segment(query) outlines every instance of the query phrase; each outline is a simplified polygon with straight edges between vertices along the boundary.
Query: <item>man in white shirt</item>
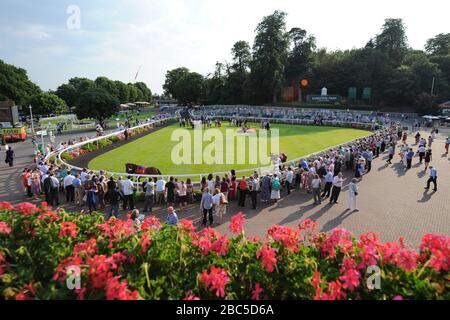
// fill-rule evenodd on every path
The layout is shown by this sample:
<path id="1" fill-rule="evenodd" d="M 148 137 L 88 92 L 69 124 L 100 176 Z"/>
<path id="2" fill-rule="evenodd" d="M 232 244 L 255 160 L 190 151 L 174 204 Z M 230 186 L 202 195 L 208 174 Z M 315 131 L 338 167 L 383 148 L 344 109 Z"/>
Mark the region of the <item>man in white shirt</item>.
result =
<path id="1" fill-rule="evenodd" d="M 315 168 L 319 168 L 320 166 L 320 159 L 316 159 L 313 163 Z"/>
<path id="2" fill-rule="evenodd" d="M 286 182 L 287 194 L 289 195 L 291 192 L 291 186 L 293 182 L 294 176 L 293 172 L 291 167 L 289 167 L 287 172 L 286 175 Z"/>
<path id="3" fill-rule="evenodd" d="M 424 145 L 420 145 L 418 151 L 420 164 L 422 164 L 423 158 L 424 158 L 426 153 L 426 149 Z"/>
<path id="4" fill-rule="evenodd" d="M 129 204 L 130 211 L 134 209 L 133 196 L 134 186 L 132 181 L 131 180 L 131 176 L 128 176 L 127 179 L 122 182 L 123 194 L 124 198 L 123 203 L 123 210 L 126 210 L 127 206 L 128 202 Z"/>
<path id="5" fill-rule="evenodd" d="M 333 187 L 332 192 L 330 199 L 330 204 L 335 204 L 339 203 L 337 202 L 343 183 L 343 177 L 342 173 L 339 173 L 338 175 L 334 177 L 333 183 Z"/>
<path id="6" fill-rule="evenodd" d="M 72 184 L 73 180 L 75 179 L 71 172 L 68 172 L 67 176 L 65 177 L 63 181 L 63 185 L 66 195 L 66 201 L 69 202 L 73 202 L 74 200 L 74 188 Z"/>
<path id="7" fill-rule="evenodd" d="M 145 189 L 145 199 L 144 212 L 152 212 L 153 205 L 155 184 L 151 178 L 150 177 L 144 187 Z"/>
<path id="8" fill-rule="evenodd" d="M 80 174 L 81 181 L 83 188 L 84 186 L 88 176 L 87 170 L 85 169 L 84 168 Z"/>
<path id="9" fill-rule="evenodd" d="M 333 171 L 329 170 L 328 171 L 325 177 L 325 185 L 324 190 L 321 196 L 322 198 L 331 196 L 330 195 L 332 186 L 335 178 L 334 175 Z"/>
<path id="10" fill-rule="evenodd" d="M 215 188 L 214 187 L 215 183 L 213 178 L 211 176 L 211 179 L 208 179 L 207 182 L 207 186 L 211 194 L 213 194 Z"/>
<path id="11" fill-rule="evenodd" d="M 166 203 L 165 202 L 165 195 L 164 197 L 165 189 L 165 184 L 166 184 L 165 180 L 161 177 L 157 180 L 156 185 L 156 202 L 162 204 Z"/>
<path id="12" fill-rule="evenodd" d="M 40 163 L 38 166 L 39 170 L 41 171 L 41 175 L 47 174 L 48 172 L 48 166 L 44 163 Z"/>
<path id="13" fill-rule="evenodd" d="M 60 185 L 59 181 L 55 176 L 53 172 L 52 171 L 49 175 L 51 180 L 50 181 L 50 205 L 54 205 L 59 206 L 59 185 Z"/>

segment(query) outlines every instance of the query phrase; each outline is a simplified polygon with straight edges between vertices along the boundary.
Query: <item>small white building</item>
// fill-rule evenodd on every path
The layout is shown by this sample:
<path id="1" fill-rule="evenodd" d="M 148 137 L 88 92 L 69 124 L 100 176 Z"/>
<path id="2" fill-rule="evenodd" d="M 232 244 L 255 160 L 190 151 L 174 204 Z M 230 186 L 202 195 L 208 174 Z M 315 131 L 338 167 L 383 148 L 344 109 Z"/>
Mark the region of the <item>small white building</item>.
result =
<path id="1" fill-rule="evenodd" d="M 450 114 L 450 101 L 446 101 L 448 102 L 445 102 L 439 105 L 439 109 L 441 110 L 442 114 L 446 115 Z"/>

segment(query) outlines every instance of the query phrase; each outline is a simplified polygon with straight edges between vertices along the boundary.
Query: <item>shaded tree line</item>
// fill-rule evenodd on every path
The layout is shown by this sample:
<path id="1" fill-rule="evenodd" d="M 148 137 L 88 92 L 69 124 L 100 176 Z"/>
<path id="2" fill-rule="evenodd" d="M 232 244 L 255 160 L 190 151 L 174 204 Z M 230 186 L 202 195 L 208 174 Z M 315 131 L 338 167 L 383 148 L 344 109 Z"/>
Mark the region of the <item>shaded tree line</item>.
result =
<path id="1" fill-rule="evenodd" d="M 25 70 L 5 63 L 0 59 L 0 100 L 12 100 L 18 105 L 23 107 L 22 109 L 25 113 L 29 113 L 28 105 L 32 105 L 34 114 L 44 116 L 55 114 L 61 114 L 73 110 L 79 119 L 88 118 L 93 118 L 102 123 L 108 118 L 117 113 L 121 103 L 144 101 L 147 102 L 152 102 L 152 93 L 145 83 L 141 82 L 131 83 L 126 84 L 120 81 L 114 81 L 104 77 L 99 77 L 94 80 L 76 77 L 71 79 L 66 83 L 59 86 L 56 91 L 43 92 L 37 85 L 30 81 Z"/>
<path id="2" fill-rule="evenodd" d="M 247 41 L 237 41 L 231 49 L 232 61 L 223 63 L 217 62 L 214 71 L 204 77 L 183 67 L 167 71 L 163 90 L 181 103 L 196 102 L 214 104 L 267 104 L 280 101 L 282 87 L 297 85 L 303 79 L 308 80 L 309 85 L 303 89 L 303 94 L 319 94 L 322 87 L 327 87 L 329 94 L 337 94 L 347 98 L 349 87 L 358 87 L 360 96 L 363 87 L 371 88 L 371 104 L 378 107 L 391 108 L 409 108 L 419 111 L 427 112 L 438 103 L 450 99 L 450 34 L 440 34 L 427 41 L 424 50 L 414 50 L 409 46 L 405 26 L 402 19 L 386 19 L 379 33 L 370 39 L 364 47 L 356 49 L 330 51 L 325 48 L 317 48 L 315 37 L 302 28 L 286 29 L 286 13 L 277 10 L 271 15 L 264 17 L 255 29 L 255 38 L 252 47 Z"/>
<path id="3" fill-rule="evenodd" d="M 152 102 L 152 93 L 145 83 L 141 82 L 131 83 L 124 83 L 118 80 L 114 81 L 105 77 L 99 77 L 94 80 L 76 77 L 69 79 L 68 83 L 60 85 L 54 93 L 64 100 L 71 107 L 75 107 L 79 104 L 77 99 L 85 92 L 92 89 L 99 89 L 107 93 L 117 99 L 121 103 L 135 102 L 139 101 Z"/>

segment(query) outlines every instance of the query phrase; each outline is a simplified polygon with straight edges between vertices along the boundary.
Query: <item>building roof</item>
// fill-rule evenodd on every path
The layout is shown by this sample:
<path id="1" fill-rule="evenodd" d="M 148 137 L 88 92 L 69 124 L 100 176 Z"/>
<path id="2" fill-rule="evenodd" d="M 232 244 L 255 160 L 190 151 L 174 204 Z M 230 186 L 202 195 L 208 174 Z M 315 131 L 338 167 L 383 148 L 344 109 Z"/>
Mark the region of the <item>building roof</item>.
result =
<path id="1" fill-rule="evenodd" d="M 444 109 L 450 109 L 450 101 L 446 101 L 448 102 L 445 102 L 439 105 L 439 108 Z"/>

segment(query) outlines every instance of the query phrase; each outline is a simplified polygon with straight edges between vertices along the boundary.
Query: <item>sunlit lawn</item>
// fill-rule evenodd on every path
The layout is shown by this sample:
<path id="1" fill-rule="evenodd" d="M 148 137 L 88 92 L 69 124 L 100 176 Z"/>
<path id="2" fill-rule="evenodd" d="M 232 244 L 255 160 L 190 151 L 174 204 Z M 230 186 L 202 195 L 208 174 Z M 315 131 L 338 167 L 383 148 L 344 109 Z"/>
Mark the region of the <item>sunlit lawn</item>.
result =
<path id="1" fill-rule="evenodd" d="M 133 163 L 148 167 L 153 166 L 159 168 L 163 174 L 184 174 L 218 172 L 229 171 L 230 169 L 241 170 L 255 168 L 271 164 L 260 161 L 268 159 L 258 159 L 257 163 L 250 163 L 250 152 L 255 153 L 255 148 L 249 148 L 248 137 L 245 148 L 246 154 L 245 163 L 237 163 L 238 157 L 236 153 L 237 139 L 234 139 L 234 144 L 230 144 L 234 150 L 225 146 L 221 164 L 207 164 L 203 160 L 202 164 L 175 164 L 172 158 L 172 150 L 180 142 L 171 140 L 172 133 L 180 126 L 174 124 L 94 158 L 89 164 L 89 168 L 106 170 L 110 172 L 125 172 L 125 163 Z M 285 153 L 290 160 L 309 154 L 368 135 L 369 131 L 356 129 L 329 127 L 308 126 L 277 124 L 271 127 L 279 130 L 280 135 L 279 144 L 279 151 Z M 239 130 L 235 127 L 231 127 L 227 124 L 217 129 L 225 136 L 225 129 Z M 229 158 L 227 162 L 226 154 L 234 151 L 234 161 L 230 164 Z M 267 157 L 273 151 L 272 146 L 268 143 Z M 186 129 L 193 140 L 194 130 Z M 203 142 L 203 150 L 212 142 Z M 258 128 L 258 124 L 252 124 L 251 128 Z M 192 150 L 194 150 L 194 141 L 191 142 Z M 193 151 L 190 160 L 194 162 Z M 261 138 L 260 143 L 266 140 Z M 214 155 L 214 151 L 208 153 Z M 238 155 L 242 157 L 242 152 Z"/>

